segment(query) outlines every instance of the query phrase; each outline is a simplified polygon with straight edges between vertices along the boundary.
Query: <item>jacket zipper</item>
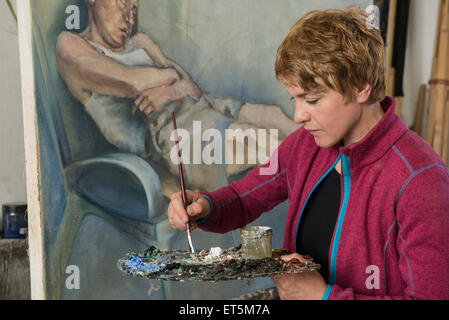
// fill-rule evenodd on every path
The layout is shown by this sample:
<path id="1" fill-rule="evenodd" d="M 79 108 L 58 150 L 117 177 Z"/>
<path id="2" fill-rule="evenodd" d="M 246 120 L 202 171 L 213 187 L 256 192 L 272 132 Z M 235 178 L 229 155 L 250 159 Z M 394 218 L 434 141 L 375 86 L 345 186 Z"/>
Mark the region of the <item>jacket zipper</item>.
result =
<path id="1" fill-rule="evenodd" d="M 342 158 L 342 171 L 344 182 L 344 189 L 343 200 L 337 221 L 335 233 L 332 242 L 332 246 L 330 266 L 330 284 L 335 286 L 336 282 L 336 261 L 339 243 L 343 221 L 346 213 L 349 199 L 350 191 L 350 177 L 349 160 L 347 156 L 343 155 Z"/>
<path id="2" fill-rule="evenodd" d="M 340 159 L 341 155 L 341 151 L 336 161 L 333 164 L 325 173 L 319 180 L 312 189 L 307 198 L 302 208 L 298 219 L 296 231 L 295 236 L 295 252 L 297 252 L 297 238 L 300 222 L 303 212 L 308 201 L 314 191 L 318 186 L 320 184 L 336 165 Z"/>

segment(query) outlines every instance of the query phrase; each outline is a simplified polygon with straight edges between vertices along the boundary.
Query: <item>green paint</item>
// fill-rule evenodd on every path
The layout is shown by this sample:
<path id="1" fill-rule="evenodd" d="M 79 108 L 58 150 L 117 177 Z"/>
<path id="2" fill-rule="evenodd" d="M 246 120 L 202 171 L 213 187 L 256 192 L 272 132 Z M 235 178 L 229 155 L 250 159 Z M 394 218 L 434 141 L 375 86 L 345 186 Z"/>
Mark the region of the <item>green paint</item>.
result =
<path id="1" fill-rule="evenodd" d="M 146 258 L 150 258 L 159 254 L 160 252 L 161 254 L 161 250 L 153 246 L 150 247 L 150 248 L 144 251 L 144 257 Z"/>

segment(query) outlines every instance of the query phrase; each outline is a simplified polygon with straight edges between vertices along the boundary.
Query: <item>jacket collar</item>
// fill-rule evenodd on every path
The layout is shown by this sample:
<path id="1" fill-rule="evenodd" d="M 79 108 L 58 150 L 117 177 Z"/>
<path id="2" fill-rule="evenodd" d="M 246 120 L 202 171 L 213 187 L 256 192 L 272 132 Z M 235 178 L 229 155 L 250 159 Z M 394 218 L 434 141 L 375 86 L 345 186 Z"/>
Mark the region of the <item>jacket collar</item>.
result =
<path id="1" fill-rule="evenodd" d="M 352 144 L 346 147 L 338 147 L 341 153 L 349 158 L 349 168 L 352 170 L 371 164 L 381 158 L 387 151 L 391 149 L 398 139 L 404 135 L 408 130 L 403 121 L 395 114 L 396 102 L 393 98 L 387 96 L 380 104 L 385 113 L 383 117 L 369 133 L 360 141 Z"/>

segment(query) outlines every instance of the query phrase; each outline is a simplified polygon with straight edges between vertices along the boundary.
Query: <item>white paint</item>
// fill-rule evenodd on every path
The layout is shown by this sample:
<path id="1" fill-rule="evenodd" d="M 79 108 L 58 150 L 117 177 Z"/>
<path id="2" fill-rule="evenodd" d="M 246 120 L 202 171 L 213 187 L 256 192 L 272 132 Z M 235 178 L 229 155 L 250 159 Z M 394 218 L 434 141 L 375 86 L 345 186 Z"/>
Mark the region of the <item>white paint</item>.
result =
<path id="1" fill-rule="evenodd" d="M 219 247 L 214 247 L 216 248 L 211 248 L 211 249 L 208 256 L 211 257 L 216 257 L 220 256 L 223 252 L 223 249 Z"/>
<path id="2" fill-rule="evenodd" d="M 18 29 L 15 21 L 12 16 L 8 7 L 6 1 L 0 1 L 0 68 L 0 159 L 0 205 L 13 202 L 26 203 L 25 162 L 24 142 L 21 99 L 20 82 L 19 48 L 18 41 Z M 2 216 L 0 210 L 0 229 L 2 229 Z M 15 7 L 15 0 L 12 2 Z"/>
<path id="3" fill-rule="evenodd" d="M 213 247 L 215 248 L 211 248 L 208 255 L 204 258 L 207 261 L 213 261 L 219 257 L 223 254 L 223 249 L 219 247 Z"/>

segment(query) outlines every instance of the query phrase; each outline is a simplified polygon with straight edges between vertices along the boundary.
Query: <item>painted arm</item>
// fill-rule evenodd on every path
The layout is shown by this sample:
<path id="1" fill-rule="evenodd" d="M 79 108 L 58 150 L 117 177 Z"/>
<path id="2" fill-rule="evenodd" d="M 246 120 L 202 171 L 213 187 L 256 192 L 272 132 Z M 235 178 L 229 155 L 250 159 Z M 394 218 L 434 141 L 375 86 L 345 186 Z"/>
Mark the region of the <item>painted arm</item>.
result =
<path id="1" fill-rule="evenodd" d="M 60 72 L 73 94 L 83 103 L 87 100 L 92 92 L 124 98 L 136 98 L 145 90 L 157 87 L 169 85 L 178 80 L 179 76 L 177 72 L 174 68 L 160 68 L 141 66 L 130 67 L 119 63 L 112 59 L 98 52 L 80 37 L 68 32 L 62 32 L 58 39 L 56 47 L 56 55 Z"/>
<path id="2" fill-rule="evenodd" d="M 145 96 L 136 101 L 136 104 L 142 112 L 149 113 L 160 108 L 164 105 L 170 102 L 177 101 L 189 96 L 198 101 L 202 93 L 197 84 L 193 81 L 188 73 L 180 66 L 172 60 L 166 57 L 158 45 L 153 42 L 148 36 L 142 33 L 138 33 L 132 39 L 134 47 L 144 49 L 153 60 L 158 67 L 163 68 L 172 68 L 178 72 L 180 78 L 172 84 L 146 90 Z M 144 102 L 148 100 L 148 104 Z"/>

